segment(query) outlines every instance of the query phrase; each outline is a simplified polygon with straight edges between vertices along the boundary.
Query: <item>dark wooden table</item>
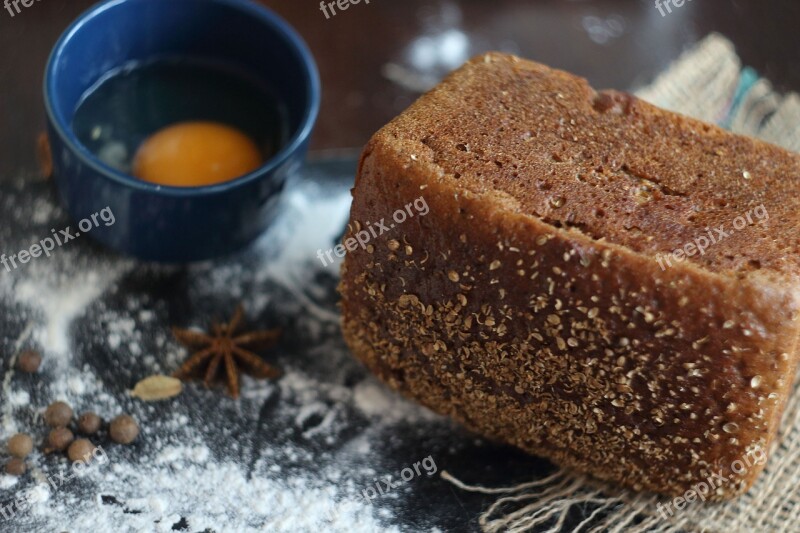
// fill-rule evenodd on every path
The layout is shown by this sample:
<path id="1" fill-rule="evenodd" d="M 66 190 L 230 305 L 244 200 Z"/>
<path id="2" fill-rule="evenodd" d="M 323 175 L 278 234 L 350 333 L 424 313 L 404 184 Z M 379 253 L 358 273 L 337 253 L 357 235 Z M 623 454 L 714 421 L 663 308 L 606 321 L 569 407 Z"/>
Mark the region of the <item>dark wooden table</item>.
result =
<path id="1" fill-rule="evenodd" d="M 317 150 L 361 147 L 371 134 L 415 99 L 418 93 L 386 77 L 388 63 L 390 74 L 407 67 L 433 65 L 425 71 L 434 77 L 446 72 L 452 62 L 488 49 L 506 50 L 581 74 L 598 87 L 630 88 L 647 82 L 687 46 L 712 31 L 720 31 L 735 42 L 744 61 L 774 81 L 781 90 L 800 89 L 800 45 L 797 28 L 800 21 L 800 3 L 793 0 L 693 0 L 663 17 L 651 0 L 373 0 L 368 4 L 362 2 L 327 19 L 317 0 L 263 0 L 267 4 L 290 21 L 306 39 L 318 60 L 324 87 L 323 107 L 312 147 Z M 34 137 L 43 127 L 41 96 L 42 73 L 49 50 L 66 25 L 90 4 L 91 0 L 40 0 L 13 17 L 0 8 L 0 180 L 35 168 Z"/>

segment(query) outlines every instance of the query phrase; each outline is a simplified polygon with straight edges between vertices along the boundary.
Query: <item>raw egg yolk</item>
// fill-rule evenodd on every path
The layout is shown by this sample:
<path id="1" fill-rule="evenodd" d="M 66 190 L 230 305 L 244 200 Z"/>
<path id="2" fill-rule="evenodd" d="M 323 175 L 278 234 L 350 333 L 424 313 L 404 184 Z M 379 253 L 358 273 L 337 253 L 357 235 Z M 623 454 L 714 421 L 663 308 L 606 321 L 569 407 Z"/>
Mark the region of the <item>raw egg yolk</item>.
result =
<path id="1" fill-rule="evenodd" d="M 264 162 L 261 153 L 251 138 L 236 129 L 220 123 L 199 121 L 179 123 L 162 129 L 145 140 L 136 153 L 133 164 L 133 174 L 140 179 L 162 185 L 182 187 L 189 187 L 211 185 L 235 179 L 256 169 Z"/>

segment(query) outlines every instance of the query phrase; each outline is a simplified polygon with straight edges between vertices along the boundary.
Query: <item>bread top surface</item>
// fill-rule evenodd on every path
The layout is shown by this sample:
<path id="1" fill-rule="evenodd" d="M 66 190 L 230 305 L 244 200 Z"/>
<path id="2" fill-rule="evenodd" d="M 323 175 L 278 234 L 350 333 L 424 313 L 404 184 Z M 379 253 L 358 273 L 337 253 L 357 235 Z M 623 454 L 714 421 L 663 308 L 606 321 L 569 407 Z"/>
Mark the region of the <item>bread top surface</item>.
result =
<path id="1" fill-rule="evenodd" d="M 718 127 L 660 109 L 627 94 L 611 91 L 597 92 L 582 78 L 510 55 L 491 53 L 468 62 L 381 131 L 377 137 L 413 151 L 412 157 L 429 159 L 444 175 L 432 179 L 456 180 L 459 187 L 474 193 L 494 195 L 506 208 L 537 217 L 556 227 L 577 230 L 594 239 L 601 239 L 662 260 L 664 266 L 677 262 L 664 256 L 693 242 L 694 254 L 685 256 L 688 262 L 708 271 L 740 277 L 796 278 L 800 273 L 799 187 L 800 183 L 800 156 L 773 145 L 730 133 Z M 701 255 L 696 245 L 708 243 Z"/>

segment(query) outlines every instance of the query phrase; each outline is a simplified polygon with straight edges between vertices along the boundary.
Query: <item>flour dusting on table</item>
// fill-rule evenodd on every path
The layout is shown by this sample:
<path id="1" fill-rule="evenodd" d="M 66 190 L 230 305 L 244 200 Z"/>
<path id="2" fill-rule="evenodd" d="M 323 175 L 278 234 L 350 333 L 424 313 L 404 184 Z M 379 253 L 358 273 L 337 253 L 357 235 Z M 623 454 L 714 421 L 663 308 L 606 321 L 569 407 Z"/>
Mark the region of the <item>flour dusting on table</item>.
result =
<path id="1" fill-rule="evenodd" d="M 351 199 L 345 187 L 333 193 L 313 182 L 299 182 L 285 195 L 283 215 L 267 233 L 248 250 L 232 258 L 185 267 L 148 265 L 115 256 L 82 238 L 13 272 L 0 272 L 0 300 L 8 317 L 0 340 L 5 357 L 0 394 L 0 441 L 19 431 L 31 433 L 38 445 L 47 433 L 41 415 L 50 401 L 68 401 L 77 414 L 91 409 L 107 420 L 126 411 L 138 419 L 142 432 L 133 446 L 114 445 L 103 432 L 95 440 L 107 453 L 107 462 L 91 464 L 82 476 L 59 483 L 52 480 L 72 470 L 65 459 L 34 452 L 29 461 L 29 473 L 19 479 L 0 474 L 0 504 L 7 508 L 20 493 L 30 494 L 31 508 L 0 519 L 0 530 L 95 531 L 397 531 L 390 508 L 365 501 L 361 492 L 378 478 L 406 466 L 387 461 L 381 450 L 398 424 L 442 424 L 440 419 L 383 388 L 349 357 L 339 334 L 335 290 L 338 266 L 323 267 L 316 258 L 317 249 L 330 249 L 345 225 Z M 213 319 L 225 320 L 241 300 L 250 326 L 261 328 L 281 327 L 285 333 L 278 348 L 262 355 L 283 370 L 283 377 L 273 383 L 243 377 L 241 400 L 225 397 L 223 387 L 207 390 L 198 384 L 189 384 L 177 399 L 146 404 L 128 395 L 135 382 L 151 374 L 172 372 L 188 354 L 171 336 L 169 326 L 205 328 Z M 5 193 L 6 218 L 25 231 L 4 234 L 4 246 L 11 250 L 25 248 L 68 222 L 45 187 L 24 185 Z M 38 374 L 30 377 L 15 370 L 16 353 L 30 347 L 43 352 L 43 366 Z M 401 489 L 385 501 L 397 500 Z M 408 462 L 423 458 L 409 455 Z"/>

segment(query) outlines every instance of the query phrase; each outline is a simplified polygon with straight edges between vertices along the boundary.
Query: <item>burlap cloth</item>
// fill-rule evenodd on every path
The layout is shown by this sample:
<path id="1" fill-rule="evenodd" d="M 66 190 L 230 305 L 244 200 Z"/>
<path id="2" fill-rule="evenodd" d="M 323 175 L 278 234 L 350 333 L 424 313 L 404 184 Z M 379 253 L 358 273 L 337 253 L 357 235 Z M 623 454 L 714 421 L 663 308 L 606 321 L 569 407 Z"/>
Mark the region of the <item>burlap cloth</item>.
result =
<path id="1" fill-rule="evenodd" d="M 668 516 L 658 510 L 658 504 L 667 500 L 650 494 L 639 494 L 563 469 L 546 478 L 514 487 L 494 489 L 465 485 L 445 471 L 442 476 L 465 490 L 497 495 L 498 499 L 479 519 L 484 531 L 613 532 L 630 533 L 700 531 L 734 533 L 800 532 L 800 392 L 796 381 L 794 393 L 787 405 L 778 439 L 772 449 L 765 469 L 752 489 L 735 501 L 719 504 L 694 502 Z M 731 42 L 719 35 L 712 34 L 682 56 L 649 86 L 637 91 L 638 96 L 661 107 L 722 125 L 735 132 L 760 138 L 800 153 L 800 97 L 796 94 L 783 96 L 774 92 L 769 81 L 760 78 L 752 69 L 743 68 Z"/>

